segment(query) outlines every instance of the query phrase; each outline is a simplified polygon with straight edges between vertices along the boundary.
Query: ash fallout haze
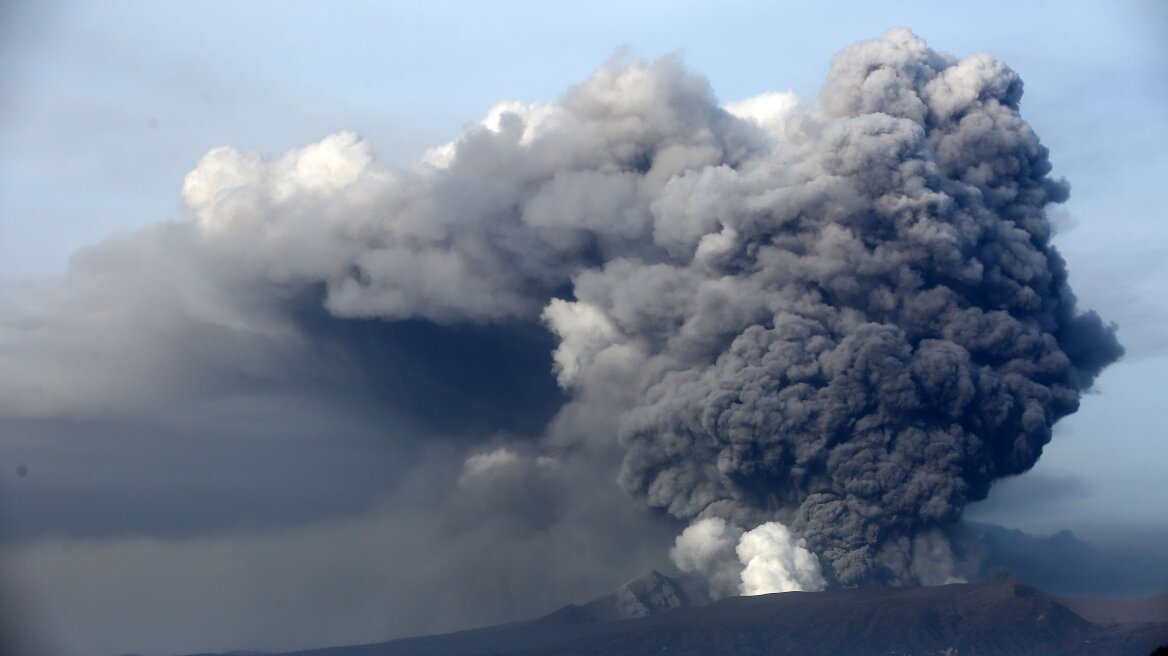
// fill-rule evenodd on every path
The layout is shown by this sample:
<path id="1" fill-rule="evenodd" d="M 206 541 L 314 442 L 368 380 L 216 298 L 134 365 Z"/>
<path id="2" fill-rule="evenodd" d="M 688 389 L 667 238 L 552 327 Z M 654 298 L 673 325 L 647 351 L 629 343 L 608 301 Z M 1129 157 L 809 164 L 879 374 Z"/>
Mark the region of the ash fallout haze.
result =
<path id="1" fill-rule="evenodd" d="M 1168 589 L 1165 405 L 1158 395 L 1168 357 L 1167 234 L 1153 192 L 1167 173 L 1164 9 L 1155 2 L 1018 8 L 996 3 L 940 11 L 907 3 L 878 15 L 868 8 L 762 10 L 748 5 L 570 9 L 557 18 L 504 2 L 494 13 L 444 2 L 422 12 L 352 3 L 318 5 L 71 4 L 72 13 L 17 3 L 6 11 L 0 205 L 0 580 L 5 648 L 62 655 L 300 648 L 367 641 L 523 619 L 596 594 L 651 569 L 671 567 L 711 597 L 878 585 L 936 585 L 1011 575 L 1064 595 L 1147 596 Z"/>

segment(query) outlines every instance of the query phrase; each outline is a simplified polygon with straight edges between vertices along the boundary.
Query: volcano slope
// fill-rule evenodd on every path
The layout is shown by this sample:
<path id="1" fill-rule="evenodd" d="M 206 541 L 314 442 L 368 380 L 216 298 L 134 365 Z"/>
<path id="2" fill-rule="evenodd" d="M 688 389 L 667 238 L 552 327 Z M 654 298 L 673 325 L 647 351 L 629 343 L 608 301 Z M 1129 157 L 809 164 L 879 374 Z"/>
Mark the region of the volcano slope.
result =
<path id="1" fill-rule="evenodd" d="M 839 655 L 858 656 L 930 654 L 993 656 L 1095 656 L 1147 654 L 1168 642 L 1168 616 L 1145 615 L 1136 623 L 1091 622 L 1034 586 L 1011 581 L 912 588 L 865 588 L 725 598 L 703 606 L 690 606 L 681 586 L 668 577 L 654 573 L 619 588 L 611 594 L 583 605 L 571 605 L 535 620 L 447 634 L 288 653 L 280 656 L 580 656 L 602 654 L 617 656 L 679 655 Z M 631 619 L 614 619 L 613 607 L 624 607 Z"/>

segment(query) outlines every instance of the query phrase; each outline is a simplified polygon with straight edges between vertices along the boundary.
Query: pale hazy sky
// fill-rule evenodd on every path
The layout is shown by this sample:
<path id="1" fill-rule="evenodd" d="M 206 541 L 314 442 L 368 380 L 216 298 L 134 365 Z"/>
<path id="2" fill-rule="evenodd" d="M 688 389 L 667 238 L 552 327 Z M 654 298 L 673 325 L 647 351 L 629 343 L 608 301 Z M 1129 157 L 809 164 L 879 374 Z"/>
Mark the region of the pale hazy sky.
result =
<path id="1" fill-rule="evenodd" d="M 511 2 L 6 2 L 0 14 L 0 298 L 19 293 L 22 284 L 61 275 L 77 248 L 153 224 L 185 219 L 180 193 L 184 176 L 211 147 L 227 144 L 273 156 L 346 129 L 367 137 L 381 161 L 407 165 L 503 100 L 551 101 L 614 55 L 648 58 L 678 52 L 688 67 L 708 78 L 720 101 L 728 102 L 770 90 L 789 90 L 813 99 L 834 53 L 856 40 L 880 36 L 890 26 L 907 25 L 935 48 L 960 56 L 987 51 L 1013 67 L 1025 82 L 1023 114 L 1050 150 L 1056 174 L 1071 182 L 1071 200 L 1051 213 L 1080 303 L 1116 323 L 1128 355 L 1105 371 L 1078 413 L 1060 422 L 1046 454 L 1030 474 L 999 484 L 988 501 L 966 515 L 1039 533 L 1067 529 L 1099 541 L 1168 535 L 1168 404 L 1164 394 L 1168 359 L 1168 224 L 1163 207 L 1168 164 L 1168 2 L 1090 2 Z M 241 629 L 216 635 L 206 648 L 248 647 L 231 641 L 251 635 Z M 124 649 L 154 649 L 168 637 L 160 632 L 158 640 L 124 644 Z M 96 654 L 123 648 L 112 638 L 97 645 Z M 189 634 L 176 648 L 201 647 Z M 16 466 L 0 455 L 4 476 Z M 158 562 L 182 562 L 171 552 Z"/>

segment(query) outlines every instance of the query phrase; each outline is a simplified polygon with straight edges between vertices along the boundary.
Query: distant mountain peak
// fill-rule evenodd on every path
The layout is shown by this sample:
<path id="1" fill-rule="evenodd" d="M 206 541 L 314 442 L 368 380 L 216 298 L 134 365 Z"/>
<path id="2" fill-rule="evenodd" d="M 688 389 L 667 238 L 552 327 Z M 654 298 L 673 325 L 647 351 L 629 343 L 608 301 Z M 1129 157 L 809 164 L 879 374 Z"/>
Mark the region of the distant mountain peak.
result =
<path id="1" fill-rule="evenodd" d="M 575 621 L 597 622 L 632 619 L 657 615 L 676 609 L 700 605 L 708 601 L 678 580 L 653 570 L 622 585 L 605 595 L 580 605 L 567 607 L 552 615 Z"/>

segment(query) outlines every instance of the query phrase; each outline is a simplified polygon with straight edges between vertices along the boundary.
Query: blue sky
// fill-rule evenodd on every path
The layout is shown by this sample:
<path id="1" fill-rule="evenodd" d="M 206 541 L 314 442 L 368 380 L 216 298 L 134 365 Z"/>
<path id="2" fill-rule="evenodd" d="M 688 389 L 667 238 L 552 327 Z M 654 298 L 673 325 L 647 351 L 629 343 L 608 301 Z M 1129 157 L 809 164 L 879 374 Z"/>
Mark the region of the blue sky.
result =
<path id="1" fill-rule="evenodd" d="M 935 48 L 960 56 L 987 51 L 1014 67 L 1027 85 L 1022 112 L 1050 150 L 1056 173 L 1071 182 L 1071 201 L 1050 211 L 1080 304 L 1117 323 L 1128 355 L 1103 373 L 1079 412 L 1057 425 L 1054 440 L 1032 473 L 1000 483 L 986 503 L 970 509 L 968 516 L 1040 533 L 1067 529 L 1102 543 L 1140 536 L 1168 537 L 1168 404 L 1163 399 L 1168 357 L 1168 234 L 1163 201 L 1168 156 L 1168 2 L 892 2 L 394 2 L 8 2 L 0 14 L 0 292 L 19 294 L 23 284 L 62 275 L 78 248 L 157 223 L 186 220 L 180 194 L 183 178 L 209 149 L 224 144 L 272 157 L 345 129 L 365 135 L 381 161 L 408 166 L 428 148 L 447 141 L 500 100 L 551 101 L 612 57 L 647 58 L 678 52 L 688 67 L 706 76 L 722 102 L 787 88 L 812 99 L 826 75 L 830 56 L 854 41 L 881 36 L 889 26 L 907 25 Z"/>

